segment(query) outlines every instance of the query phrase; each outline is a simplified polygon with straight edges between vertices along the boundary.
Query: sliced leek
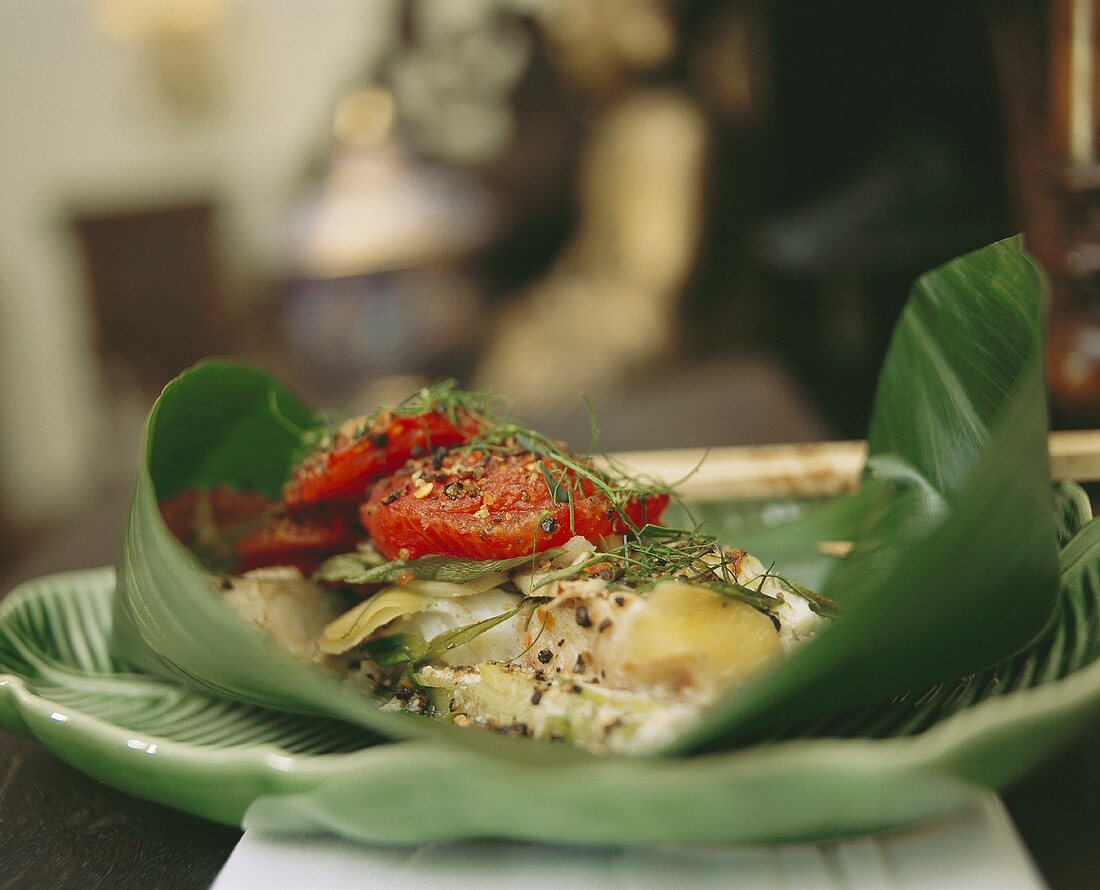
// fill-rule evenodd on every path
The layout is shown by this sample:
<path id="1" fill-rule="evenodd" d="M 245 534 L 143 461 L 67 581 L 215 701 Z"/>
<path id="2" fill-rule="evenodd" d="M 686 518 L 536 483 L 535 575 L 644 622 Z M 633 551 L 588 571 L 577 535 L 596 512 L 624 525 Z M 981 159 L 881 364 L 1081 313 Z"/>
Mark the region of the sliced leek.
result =
<path id="1" fill-rule="evenodd" d="M 337 618 L 325 627 L 319 645 L 321 651 L 330 654 L 342 654 L 360 645 L 382 627 L 396 619 L 423 611 L 437 599 L 472 596 L 494 588 L 507 578 L 502 572 L 484 575 L 473 581 L 462 584 L 434 581 L 411 581 L 406 584 L 387 587 Z"/>

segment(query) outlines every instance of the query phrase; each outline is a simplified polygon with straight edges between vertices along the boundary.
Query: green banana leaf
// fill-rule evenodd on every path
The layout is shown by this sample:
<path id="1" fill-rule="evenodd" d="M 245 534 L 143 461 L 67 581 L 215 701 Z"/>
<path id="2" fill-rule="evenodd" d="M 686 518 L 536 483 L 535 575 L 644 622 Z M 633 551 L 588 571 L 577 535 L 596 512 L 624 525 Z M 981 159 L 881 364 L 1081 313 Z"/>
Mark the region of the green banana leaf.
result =
<path id="1" fill-rule="evenodd" d="M 712 710 L 675 748 L 682 752 L 731 747 L 780 735 L 817 720 L 875 706 L 897 696 L 986 669 L 1021 651 L 1057 618 L 1057 541 L 1045 447 L 1046 420 L 1042 352 L 1043 280 L 1016 238 L 954 260 L 919 280 L 898 326 L 882 373 L 869 439 L 870 455 L 863 485 L 853 496 L 833 501 L 778 529 L 743 528 L 735 542 L 848 607 L 848 613 L 812 644 Z M 220 695 L 275 708 L 337 717 L 390 737 L 435 736 L 524 759 L 586 757 L 572 749 L 464 731 L 420 718 L 377 711 L 374 703 L 310 666 L 300 664 L 241 623 L 212 594 L 195 558 L 176 543 L 161 520 L 156 501 L 186 487 L 219 483 L 274 493 L 284 479 L 299 443 L 291 428 L 307 423 L 309 411 L 259 371 L 224 362 L 206 362 L 166 386 L 148 421 L 143 462 L 118 564 L 112 640 L 114 654 L 137 667 Z M 818 553 L 818 541 L 855 540 L 853 554 L 839 563 Z M 1072 511 L 1072 498 L 1062 498 L 1061 509 Z"/>
<path id="2" fill-rule="evenodd" d="M 881 373 L 868 440 L 869 457 L 860 491 L 769 535 L 747 532 L 739 544 L 793 573 L 801 569 L 816 584 L 825 578 L 822 594 L 850 608 L 847 618 L 737 696 L 729 697 L 681 742 L 680 750 L 716 748 L 772 736 L 792 723 L 869 705 L 913 689 L 976 672 L 1026 647 L 1056 616 L 1057 536 L 1051 511 L 1043 353 L 1044 279 L 1015 238 L 954 260 L 918 280 L 896 328 Z M 853 539 L 853 552 L 830 570 L 816 548 L 817 541 Z"/>
<path id="3" fill-rule="evenodd" d="M 0 603 L 0 727 L 37 739 L 70 764 L 119 789 L 231 824 L 287 832 L 329 831 L 370 842 L 408 843 L 491 836 L 587 845 L 815 841 L 886 829 L 936 816 L 970 800 L 975 788 L 1005 786 L 1087 724 L 1100 703 L 1100 521 L 1086 525 L 1088 509 L 1061 510 L 1068 501 L 1083 507 L 1079 488 L 1062 484 L 1056 498 L 1059 534 L 1069 542 L 1061 549 L 1061 619 L 1026 651 L 980 674 L 908 695 L 888 705 L 801 728 L 797 739 L 694 758 L 592 760 L 532 767 L 458 746 L 416 741 L 371 746 L 357 727 L 314 717 L 294 717 L 208 696 L 129 670 L 107 654 L 114 572 L 101 569 L 51 576 L 24 585 Z M 728 523 L 754 512 L 775 513 L 768 505 L 723 504 L 712 507 Z"/>
<path id="4" fill-rule="evenodd" d="M 117 581 L 113 607 L 112 654 L 136 668 L 223 696 L 303 713 L 330 714 L 391 736 L 406 736 L 434 728 L 426 721 L 382 714 L 328 674 L 292 658 L 236 618 L 213 594 L 210 582 L 195 557 L 177 542 L 160 518 L 158 500 L 193 486 L 227 485 L 276 497 L 290 469 L 300 441 L 292 429 L 312 425 L 312 414 L 295 397 L 261 371 L 227 362 L 207 361 L 167 385 L 148 418 L 142 461 L 116 567 Z"/>

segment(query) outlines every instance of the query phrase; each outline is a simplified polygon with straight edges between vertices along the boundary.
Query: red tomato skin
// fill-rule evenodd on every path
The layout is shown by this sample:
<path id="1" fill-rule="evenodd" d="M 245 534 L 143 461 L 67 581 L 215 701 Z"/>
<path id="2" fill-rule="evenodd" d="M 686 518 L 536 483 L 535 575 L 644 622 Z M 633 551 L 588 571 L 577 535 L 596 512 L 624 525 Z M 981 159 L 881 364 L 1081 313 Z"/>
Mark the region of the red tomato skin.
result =
<path id="1" fill-rule="evenodd" d="M 277 516 L 261 527 L 237 540 L 234 548 L 240 558 L 233 568 L 235 575 L 256 568 L 272 566 L 295 566 L 308 576 L 328 556 L 351 549 L 362 536 L 355 523 L 345 511 L 314 508 L 297 514 Z"/>
<path id="2" fill-rule="evenodd" d="M 240 492 L 225 486 L 217 486 L 207 490 L 195 488 L 187 489 L 165 498 L 159 505 L 162 517 L 169 529 L 178 540 L 185 544 L 189 543 L 192 535 L 195 513 L 202 498 L 207 498 L 214 523 L 220 528 L 229 529 L 251 521 L 267 510 L 272 509 L 275 505 L 265 497 L 254 493 Z"/>
<path id="3" fill-rule="evenodd" d="M 478 431 L 478 422 L 467 416 L 459 416 L 457 424 L 438 411 L 410 417 L 391 415 L 383 416 L 361 436 L 337 441 L 330 450 L 316 452 L 305 459 L 295 470 L 284 491 L 283 504 L 288 510 L 299 510 L 325 501 L 348 501 L 357 502 L 363 498 L 370 483 L 401 468 L 419 448 L 423 453 L 442 446 L 449 448 L 464 442 Z"/>
<path id="4" fill-rule="evenodd" d="M 536 457 L 525 452 L 503 456 L 495 454 L 483 461 L 475 454 L 470 456 L 452 455 L 443 460 L 441 470 L 436 472 L 427 461 L 409 465 L 413 475 L 402 474 L 380 481 L 360 509 L 360 519 L 381 552 L 390 559 L 415 559 L 429 554 L 478 559 L 507 559 L 542 551 L 563 544 L 576 534 L 595 542 L 626 525 L 612 508 L 609 500 L 584 479 L 574 491 L 572 505 L 554 501 Z M 625 511 L 635 524 L 644 512 L 653 523 L 668 501 L 654 498 L 629 503 Z M 446 472 L 469 464 L 480 477 Z M 562 470 L 549 465 L 547 470 L 555 480 Z"/>
<path id="5" fill-rule="evenodd" d="M 661 515 L 670 502 L 670 496 L 666 493 L 659 493 L 631 499 L 624 507 L 624 511 L 630 522 L 629 524 L 620 517 L 615 518 L 613 531 L 620 534 L 633 529 L 640 529 L 648 524 L 655 525 L 659 523 Z"/>
<path id="6" fill-rule="evenodd" d="M 262 556 L 243 558 L 232 567 L 232 575 L 240 575 L 251 570 L 275 567 L 297 568 L 305 578 L 309 578 L 317 569 L 327 557 L 334 554 L 321 554 L 313 552 L 310 553 L 285 553 Z"/>

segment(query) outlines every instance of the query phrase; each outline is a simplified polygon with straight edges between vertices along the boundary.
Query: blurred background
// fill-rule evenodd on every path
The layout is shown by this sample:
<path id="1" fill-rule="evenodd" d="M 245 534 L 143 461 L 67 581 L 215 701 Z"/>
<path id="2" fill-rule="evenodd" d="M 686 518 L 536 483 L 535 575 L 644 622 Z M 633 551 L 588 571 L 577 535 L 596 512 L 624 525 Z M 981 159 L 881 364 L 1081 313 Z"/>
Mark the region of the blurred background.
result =
<path id="1" fill-rule="evenodd" d="M 1089 0 L 830 4 L 766 0 L 276 0 L 0 0 L 0 571 L 18 561 L 32 575 L 37 545 L 62 533 L 73 565 L 100 562 L 117 537 L 136 460 L 142 418 L 162 384 L 202 355 L 227 354 L 268 367 L 319 405 L 352 415 L 444 375 L 513 396 L 523 419 L 563 438 L 588 441 L 583 392 L 594 400 L 608 449 L 860 438 L 866 429 L 876 372 L 911 282 L 924 269 L 1022 229 L 1053 278 L 1050 372 L 1057 426 L 1100 426 L 1100 171 L 1096 146 L 1100 96 L 1100 4 Z"/>

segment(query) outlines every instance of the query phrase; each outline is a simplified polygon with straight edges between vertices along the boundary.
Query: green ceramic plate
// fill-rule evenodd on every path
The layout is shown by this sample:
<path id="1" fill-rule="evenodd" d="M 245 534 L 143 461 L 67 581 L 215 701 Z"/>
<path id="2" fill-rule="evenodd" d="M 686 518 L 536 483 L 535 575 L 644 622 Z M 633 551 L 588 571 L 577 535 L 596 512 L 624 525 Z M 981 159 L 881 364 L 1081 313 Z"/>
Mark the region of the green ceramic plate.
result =
<path id="1" fill-rule="evenodd" d="M 682 759 L 614 758 L 537 765 L 492 757 L 475 749 L 421 741 L 368 745 L 361 730 L 328 720 L 288 715 L 209 697 L 128 669 L 108 656 L 112 570 L 99 569 L 47 577 L 18 587 L 0 606 L 0 727 L 35 738 L 81 771 L 126 791 L 215 820 L 278 831 L 326 831 L 375 842 L 424 842 L 487 836 L 587 844 L 705 843 L 820 840 L 897 827 L 957 808 L 980 790 L 1008 783 L 1078 730 L 1100 706 L 1100 558 L 1100 524 L 1082 529 L 1062 551 L 1063 607 L 1059 623 L 1029 650 L 980 676 L 898 700 L 883 709 L 803 730 L 828 736 L 783 741 L 726 753 Z"/>

